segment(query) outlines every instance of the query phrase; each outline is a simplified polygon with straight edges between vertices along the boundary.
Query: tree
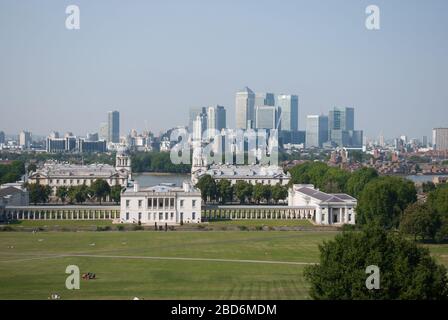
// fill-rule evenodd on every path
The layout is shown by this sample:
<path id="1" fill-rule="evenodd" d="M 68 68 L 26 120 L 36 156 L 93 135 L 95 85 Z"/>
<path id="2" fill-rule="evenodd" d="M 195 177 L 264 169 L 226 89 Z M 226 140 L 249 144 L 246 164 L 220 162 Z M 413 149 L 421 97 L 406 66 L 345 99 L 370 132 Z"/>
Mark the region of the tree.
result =
<path id="1" fill-rule="evenodd" d="M 334 300 L 345 299 L 382 299 L 386 300 L 405 299 L 448 299 L 448 287 L 447 270 L 443 265 L 439 265 L 431 256 L 428 249 L 423 248 L 395 233 L 386 231 L 379 227 L 369 227 L 360 232 L 344 232 L 336 236 L 334 240 L 326 242 L 319 246 L 320 256 L 320 263 L 305 268 L 305 278 L 311 283 L 310 292 L 311 297 L 315 299 L 329 299 Z M 367 290 L 366 285 L 366 268 L 373 265 L 378 266 L 380 274 L 380 290 Z"/>
<path id="2" fill-rule="evenodd" d="M 263 185 L 262 189 L 263 197 L 266 201 L 269 205 L 269 203 L 272 198 L 272 186 L 270 185 Z"/>
<path id="3" fill-rule="evenodd" d="M 30 163 L 27 168 L 27 173 L 35 172 L 37 169 L 37 167 L 35 163 Z"/>
<path id="4" fill-rule="evenodd" d="M 272 197 L 276 204 L 281 200 L 285 200 L 288 196 L 288 192 L 287 188 L 279 184 L 276 184 L 272 189 Z"/>
<path id="5" fill-rule="evenodd" d="M 290 184 L 314 184 L 316 188 L 321 188 L 324 182 L 324 177 L 330 166 L 322 162 L 306 162 L 295 166 L 289 170 L 291 177 Z"/>
<path id="6" fill-rule="evenodd" d="M 223 179 L 217 182 L 217 192 L 218 198 L 222 204 L 233 200 L 233 188 L 230 181 L 225 179 Z"/>
<path id="7" fill-rule="evenodd" d="M 429 207 L 433 210 L 438 213 L 444 214 L 448 214 L 448 187 L 443 185 L 439 186 L 428 194 L 428 200 L 427 200 Z"/>
<path id="8" fill-rule="evenodd" d="M 24 163 L 23 161 L 15 160 L 8 164 L 0 164 L 0 184 L 6 183 L 10 183 L 18 181 L 25 172 L 25 168 Z"/>
<path id="9" fill-rule="evenodd" d="M 234 187 L 235 196 L 237 197 L 241 204 L 242 203 L 243 203 L 252 196 L 252 191 L 253 187 L 251 184 L 244 181 L 237 181 Z"/>
<path id="10" fill-rule="evenodd" d="M 378 174 L 376 170 L 372 168 L 362 168 L 352 173 L 350 177 L 347 181 L 346 188 L 346 192 L 356 198 L 358 198 L 361 192 L 368 183 L 378 177 Z"/>
<path id="11" fill-rule="evenodd" d="M 258 203 L 264 198 L 264 189 L 262 184 L 258 183 L 253 187 L 252 196 L 253 200 Z"/>
<path id="12" fill-rule="evenodd" d="M 114 185 L 113 187 L 112 185 L 110 192 L 110 196 L 111 200 L 115 202 L 117 204 L 121 203 L 120 202 L 122 189 L 124 189 L 119 185 Z"/>
<path id="13" fill-rule="evenodd" d="M 100 203 L 100 205 L 102 201 L 106 196 L 110 194 L 111 190 L 109 185 L 106 180 L 101 179 L 97 179 L 91 184 L 90 189 L 92 194 Z"/>
<path id="14" fill-rule="evenodd" d="M 26 187 L 29 192 L 29 194 L 30 202 L 35 204 L 40 203 L 47 203 L 52 192 L 52 188 L 46 185 L 36 184 L 32 183 L 34 184 L 26 184 Z"/>
<path id="15" fill-rule="evenodd" d="M 68 188 L 64 186 L 60 186 L 62 187 L 58 187 L 56 191 L 56 196 L 64 203 L 68 195 Z"/>
<path id="16" fill-rule="evenodd" d="M 88 196 L 88 190 L 89 188 L 84 184 L 80 186 L 75 186 L 69 187 L 68 192 L 69 203 L 73 204 L 74 203 L 83 203 L 87 200 Z"/>
<path id="17" fill-rule="evenodd" d="M 201 196 L 204 202 L 211 201 L 215 199 L 216 197 L 217 189 L 215 180 L 213 179 L 211 175 L 206 174 L 200 178 L 196 186 L 198 188 L 201 190 Z"/>
<path id="18" fill-rule="evenodd" d="M 436 187 L 434 183 L 431 181 L 427 181 L 429 182 L 424 182 L 422 185 L 422 190 L 424 193 L 428 193 L 436 189 Z"/>
<path id="19" fill-rule="evenodd" d="M 375 222 L 386 228 L 394 228 L 398 227 L 400 217 L 406 207 L 410 204 L 416 202 L 416 192 L 414 184 L 410 181 L 402 178 L 386 176 L 375 179 L 370 182 L 365 186 L 360 194 L 357 207 L 357 221 L 361 224 L 366 224 L 371 222 Z"/>
<path id="20" fill-rule="evenodd" d="M 415 203 L 406 208 L 400 222 L 400 230 L 405 234 L 413 236 L 415 241 L 419 236 L 421 240 L 429 239 L 434 240 L 437 233 L 440 228 L 441 224 L 441 220 L 439 214 L 432 212 L 430 208 L 425 204 Z"/>
<path id="21" fill-rule="evenodd" d="M 350 173 L 344 170 L 337 168 L 329 168 L 325 173 L 323 177 L 323 181 L 321 185 L 322 191 L 329 193 L 341 193 L 345 192 L 347 182 L 350 176 Z"/>

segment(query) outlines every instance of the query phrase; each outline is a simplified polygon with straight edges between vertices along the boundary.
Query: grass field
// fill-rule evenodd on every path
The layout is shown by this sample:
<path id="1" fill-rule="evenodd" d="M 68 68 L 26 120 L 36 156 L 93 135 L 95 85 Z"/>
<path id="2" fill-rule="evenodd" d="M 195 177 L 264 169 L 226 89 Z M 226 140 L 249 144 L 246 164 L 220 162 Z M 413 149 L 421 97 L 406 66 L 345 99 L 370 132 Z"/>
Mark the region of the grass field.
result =
<path id="1" fill-rule="evenodd" d="M 318 244 L 335 236 L 336 232 L 319 232 L 315 231 L 287 232 L 275 231 L 259 232 L 226 231 L 198 232 L 39 232 L 35 234 L 27 232 L 0 232 L 0 299 L 46 299 L 52 293 L 58 293 L 62 299 L 131 299 L 136 296 L 147 299 L 308 299 L 308 286 L 303 277 L 303 270 L 306 264 L 318 262 Z M 70 291 L 65 288 L 66 267 L 73 264 L 79 266 L 81 272 L 95 272 L 97 280 L 81 281 L 81 289 Z M 447 264 L 448 245 L 429 246 L 437 258 Z"/>
<path id="2" fill-rule="evenodd" d="M 309 220 L 226 220 L 222 221 L 215 221 L 208 223 L 212 226 L 238 226 L 255 227 L 260 226 L 260 227 L 264 226 L 271 227 L 283 227 L 281 226 L 293 227 L 297 226 L 304 227 L 309 227 L 313 226 Z"/>

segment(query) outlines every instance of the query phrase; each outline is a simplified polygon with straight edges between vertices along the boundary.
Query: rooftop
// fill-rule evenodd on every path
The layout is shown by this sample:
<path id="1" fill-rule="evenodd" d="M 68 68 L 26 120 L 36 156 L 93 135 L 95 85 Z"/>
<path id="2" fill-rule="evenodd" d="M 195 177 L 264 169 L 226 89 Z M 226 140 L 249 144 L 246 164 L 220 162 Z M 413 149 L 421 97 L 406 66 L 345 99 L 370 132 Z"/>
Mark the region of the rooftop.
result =
<path id="1" fill-rule="evenodd" d="M 299 192 L 315 199 L 319 200 L 323 202 L 329 202 L 338 203 L 348 202 L 353 203 L 351 202 L 356 202 L 357 200 L 351 196 L 347 194 L 343 194 L 339 193 L 335 194 L 331 194 L 325 193 L 316 189 L 315 189 L 313 185 L 305 185 L 297 184 L 299 185 L 294 185 L 293 191 Z"/>

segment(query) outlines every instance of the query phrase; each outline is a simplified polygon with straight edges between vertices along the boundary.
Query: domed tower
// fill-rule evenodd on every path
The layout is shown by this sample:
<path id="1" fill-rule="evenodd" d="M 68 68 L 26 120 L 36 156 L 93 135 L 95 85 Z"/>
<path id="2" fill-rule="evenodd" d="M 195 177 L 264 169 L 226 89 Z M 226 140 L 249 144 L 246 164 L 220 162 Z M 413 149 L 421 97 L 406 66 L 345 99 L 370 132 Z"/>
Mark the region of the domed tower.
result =
<path id="1" fill-rule="evenodd" d="M 117 151 L 116 158 L 116 170 L 126 170 L 129 174 L 130 176 L 131 172 L 131 160 L 130 156 L 127 151 L 127 148 L 123 147 L 119 147 Z"/>

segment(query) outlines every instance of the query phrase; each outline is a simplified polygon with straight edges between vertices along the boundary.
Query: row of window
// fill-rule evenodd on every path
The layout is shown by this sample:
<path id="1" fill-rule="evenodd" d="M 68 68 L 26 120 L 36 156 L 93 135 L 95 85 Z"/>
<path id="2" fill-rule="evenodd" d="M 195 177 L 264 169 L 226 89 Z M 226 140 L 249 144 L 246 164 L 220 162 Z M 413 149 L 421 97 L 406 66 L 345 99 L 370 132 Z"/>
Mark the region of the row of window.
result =
<path id="1" fill-rule="evenodd" d="M 174 209 L 175 205 L 175 198 L 148 198 L 147 201 L 145 209 L 151 210 L 168 209 Z M 138 199 L 138 208 L 142 210 L 144 201 L 142 199 Z M 184 208 L 185 202 L 185 200 L 181 199 L 179 203 L 180 208 Z M 131 200 L 127 198 L 126 203 L 126 208 L 129 208 L 131 205 Z M 192 207 L 195 208 L 197 203 L 197 201 L 193 199 L 192 202 Z"/>
<path id="2" fill-rule="evenodd" d="M 73 184 L 82 185 L 82 184 L 94 181 L 95 180 L 89 179 L 76 179 L 78 180 L 73 179 L 69 179 L 68 181 L 69 183 L 68 184 L 73 185 Z M 60 185 L 58 184 L 65 185 L 67 184 L 67 181 L 68 180 L 62 179 L 64 180 L 54 179 L 56 180 L 50 179 L 49 182 L 50 186 L 52 184 Z M 110 180 L 105 180 L 110 184 L 112 184 L 114 180 L 115 181 L 119 184 L 119 180 L 115 180 L 109 179 Z M 121 183 L 124 184 L 124 179 L 122 179 Z"/>
<path id="3" fill-rule="evenodd" d="M 175 217 L 174 212 L 170 212 L 169 214 L 168 212 L 162 213 L 164 212 L 161 212 L 157 213 L 147 213 L 147 220 L 149 221 L 153 220 L 154 221 L 174 221 Z M 138 220 L 141 221 L 142 219 L 142 214 L 140 211 L 138 214 Z M 196 220 L 196 214 L 194 211 L 192 214 L 192 220 Z M 129 220 L 130 216 L 129 212 L 126 212 L 126 220 Z M 180 215 L 180 219 L 183 220 L 183 214 L 181 211 Z"/>
<path id="4" fill-rule="evenodd" d="M 260 184 L 275 185 L 280 183 L 281 186 L 283 184 L 281 179 L 279 180 L 268 179 L 266 180 L 262 180 L 244 179 L 245 182 L 253 184 Z M 235 181 L 244 181 L 242 180 L 238 179 Z M 220 180 L 218 179 L 220 178 L 216 177 L 217 180 Z"/>

